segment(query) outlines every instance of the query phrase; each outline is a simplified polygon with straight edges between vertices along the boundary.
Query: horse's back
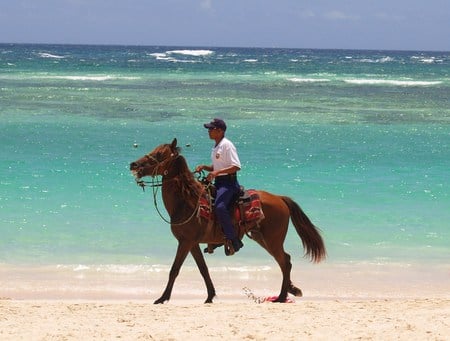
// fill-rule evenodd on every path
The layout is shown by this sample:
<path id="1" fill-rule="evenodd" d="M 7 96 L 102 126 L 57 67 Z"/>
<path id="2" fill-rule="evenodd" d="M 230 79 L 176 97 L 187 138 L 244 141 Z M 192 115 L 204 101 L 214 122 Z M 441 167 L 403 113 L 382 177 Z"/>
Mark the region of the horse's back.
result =
<path id="1" fill-rule="evenodd" d="M 266 191 L 257 190 L 257 192 L 260 197 L 261 202 L 263 211 L 266 217 L 272 216 L 277 219 L 285 218 L 289 219 L 289 208 L 284 201 L 282 196 L 277 195 Z"/>

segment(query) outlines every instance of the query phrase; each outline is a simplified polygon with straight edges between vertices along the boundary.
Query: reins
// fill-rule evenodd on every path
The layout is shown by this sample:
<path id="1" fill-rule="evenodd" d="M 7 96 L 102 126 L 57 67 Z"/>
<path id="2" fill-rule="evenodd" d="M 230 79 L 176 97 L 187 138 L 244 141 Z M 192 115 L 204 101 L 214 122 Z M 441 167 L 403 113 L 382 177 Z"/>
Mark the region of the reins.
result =
<path id="1" fill-rule="evenodd" d="M 191 215 L 185 220 L 181 222 L 174 223 L 164 217 L 159 209 L 157 201 L 157 195 L 159 187 L 162 187 L 164 179 L 159 180 L 157 172 L 159 167 L 161 163 L 167 160 L 160 161 L 148 153 L 147 155 L 145 156 L 151 160 L 156 162 L 156 165 L 151 176 L 152 181 L 136 180 L 137 185 L 141 187 L 145 193 L 145 187 L 149 184 L 152 189 L 153 195 L 153 199 L 155 208 L 158 214 L 164 222 L 176 226 L 180 226 L 185 224 L 189 222 L 197 213 L 201 204 L 200 199 L 202 195 L 203 191 L 200 194 L 197 200 L 197 204 Z M 204 184 L 206 178 L 203 171 L 195 171 L 191 174 L 198 174 L 197 179 Z M 211 184 L 209 183 L 204 186 L 204 190 L 210 190 L 209 188 Z M 172 181 L 177 177 L 172 177 L 174 178 L 164 180 L 167 181 Z M 167 170 L 164 171 L 164 177 L 168 174 Z M 181 154 L 177 154 L 175 158 L 179 157 Z"/>

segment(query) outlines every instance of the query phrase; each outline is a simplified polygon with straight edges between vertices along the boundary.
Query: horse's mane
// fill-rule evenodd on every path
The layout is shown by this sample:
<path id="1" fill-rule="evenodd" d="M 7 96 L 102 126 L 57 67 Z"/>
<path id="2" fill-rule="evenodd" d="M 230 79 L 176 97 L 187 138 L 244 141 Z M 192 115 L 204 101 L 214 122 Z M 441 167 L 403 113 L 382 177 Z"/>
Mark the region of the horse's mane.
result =
<path id="1" fill-rule="evenodd" d="M 180 188 L 180 193 L 182 198 L 186 203 L 188 205 L 192 207 L 196 207 L 199 198 L 203 190 L 203 188 L 200 182 L 196 180 L 193 174 L 189 168 L 186 159 L 179 153 L 174 163 L 174 170 L 177 175 L 174 179 L 175 185 Z"/>

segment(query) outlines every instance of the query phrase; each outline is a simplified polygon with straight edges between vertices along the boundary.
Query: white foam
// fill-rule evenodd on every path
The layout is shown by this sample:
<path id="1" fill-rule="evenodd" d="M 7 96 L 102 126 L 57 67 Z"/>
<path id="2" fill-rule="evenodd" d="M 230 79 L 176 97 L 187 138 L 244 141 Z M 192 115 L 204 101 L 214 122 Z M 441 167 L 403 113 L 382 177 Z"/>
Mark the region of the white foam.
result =
<path id="1" fill-rule="evenodd" d="M 423 58 L 419 60 L 421 62 L 427 64 L 431 64 L 435 62 L 435 58 Z"/>
<path id="2" fill-rule="evenodd" d="M 208 50 L 172 50 L 170 51 L 166 51 L 166 54 L 179 54 L 183 55 L 200 56 L 205 56 L 210 55 L 214 53 L 214 51 Z"/>
<path id="3" fill-rule="evenodd" d="M 163 60 L 176 62 L 177 61 L 176 59 L 172 57 L 167 57 L 159 56 L 155 58 L 158 60 Z"/>
<path id="4" fill-rule="evenodd" d="M 349 84 L 366 85 L 386 85 L 407 86 L 405 87 L 412 86 L 428 86 L 437 85 L 443 83 L 440 81 L 423 81 L 401 80 L 395 80 L 373 79 L 347 79 L 349 80 L 344 80 L 344 82 Z"/>
<path id="5" fill-rule="evenodd" d="M 433 57 L 417 56 L 412 56 L 411 58 L 412 60 L 416 60 L 421 63 L 428 64 L 438 63 L 442 63 L 444 61 L 441 59 L 436 59 L 436 58 L 432 56 Z"/>
<path id="6" fill-rule="evenodd" d="M 55 269 L 71 272 L 81 272 L 113 274 L 156 273 L 168 273 L 170 270 L 170 266 L 165 264 L 100 264 L 96 265 L 88 264 L 58 264 Z M 217 265 L 215 266 L 210 266 L 209 268 L 211 272 L 220 273 L 236 272 L 243 273 L 252 273 L 269 272 L 274 270 L 273 267 L 266 265 L 253 265 L 231 266 L 223 266 Z M 199 269 L 195 266 L 191 266 L 187 265 L 183 267 L 185 273 L 197 273 Z"/>
<path id="7" fill-rule="evenodd" d="M 292 78 L 288 78 L 288 80 L 293 82 L 300 83 L 308 83 L 325 82 L 330 82 L 330 79 L 322 78 L 308 78 L 294 77 Z"/>
<path id="8" fill-rule="evenodd" d="M 385 56 L 387 57 L 382 57 L 377 59 L 365 58 L 359 60 L 359 62 L 364 63 L 382 63 L 393 62 L 395 59 L 391 57 Z"/>
<path id="9" fill-rule="evenodd" d="M 158 60 L 162 60 L 171 62 L 190 63 L 196 63 L 196 61 L 190 60 L 183 60 L 177 59 L 171 56 L 171 54 L 175 54 L 178 52 L 180 52 L 180 54 L 189 55 L 195 55 L 185 52 L 187 53 L 182 53 L 182 51 L 169 51 L 165 53 L 153 53 L 148 55 L 155 57 Z M 201 53 L 197 55 L 202 55 Z"/>
<path id="10" fill-rule="evenodd" d="M 97 81 L 118 80 L 133 80 L 140 79 L 140 77 L 125 77 L 121 76 L 99 75 L 90 75 L 82 76 L 72 75 L 68 75 L 66 76 L 34 76 L 31 78 L 46 79 L 59 79 L 77 81 Z"/>
<path id="11" fill-rule="evenodd" d="M 152 53 L 148 55 L 155 57 L 157 59 L 168 59 L 167 54 L 165 53 Z"/>
<path id="12" fill-rule="evenodd" d="M 388 62 L 390 62 L 394 61 L 394 58 L 390 57 L 384 57 L 379 59 L 376 61 L 382 63 Z"/>
<path id="13" fill-rule="evenodd" d="M 73 270 L 75 272 L 87 270 L 91 269 L 89 268 L 91 267 L 84 265 L 80 264 L 76 266 L 75 266 Z"/>
<path id="14" fill-rule="evenodd" d="M 55 55 L 48 53 L 38 53 L 40 57 L 45 58 L 62 59 L 67 58 L 64 56 Z"/>

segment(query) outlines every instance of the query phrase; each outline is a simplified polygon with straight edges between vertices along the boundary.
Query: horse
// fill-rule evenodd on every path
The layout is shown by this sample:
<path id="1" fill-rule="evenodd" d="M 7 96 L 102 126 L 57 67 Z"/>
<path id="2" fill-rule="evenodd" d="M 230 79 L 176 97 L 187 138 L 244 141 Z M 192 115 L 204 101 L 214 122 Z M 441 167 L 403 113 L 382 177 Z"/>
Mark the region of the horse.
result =
<path id="1" fill-rule="evenodd" d="M 186 160 L 181 154 L 181 148 L 177 146 L 176 137 L 171 143 L 161 144 L 152 151 L 130 164 L 130 170 L 135 177 L 137 183 L 144 187 L 142 177 L 149 176 L 160 181 L 163 204 L 170 218 L 171 230 L 178 242 L 177 251 L 169 273 L 169 278 L 164 292 L 153 304 L 162 304 L 170 300 L 173 287 L 182 265 L 189 253 L 192 255 L 206 285 L 207 297 L 204 303 L 212 303 L 216 293 L 210 274 L 199 244 L 204 243 L 211 245 L 224 243 L 224 235 L 219 226 L 213 229 L 206 219 L 197 217 L 196 213 L 199 208 L 199 199 L 205 191 L 205 187 L 189 168 Z M 285 252 L 283 245 L 288 229 L 290 218 L 302 242 L 305 253 L 304 257 L 309 256 L 311 262 L 317 263 L 326 258 L 326 249 L 319 230 L 310 220 L 296 202 L 287 196 L 281 196 L 258 190 L 264 217 L 259 223 L 258 233 L 252 234 L 252 238 L 272 256 L 278 264 L 282 273 L 282 280 L 280 293 L 274 302 L 285 302 L 289 293 L 295 296 L 302 296 L 302 291 L 292 283 L 290 276 L 292 265 L 290 260 L 291 256 Z M 243 238 L 244 232 L 240 230 L 239 239 Z"/>

